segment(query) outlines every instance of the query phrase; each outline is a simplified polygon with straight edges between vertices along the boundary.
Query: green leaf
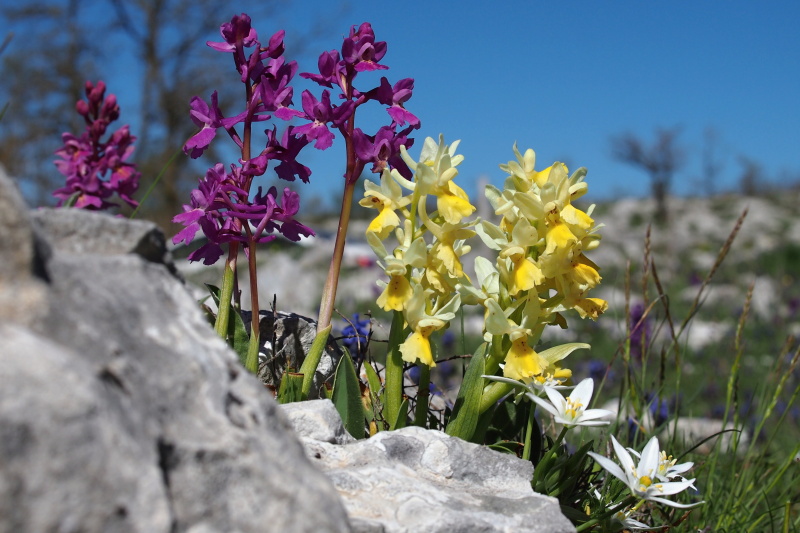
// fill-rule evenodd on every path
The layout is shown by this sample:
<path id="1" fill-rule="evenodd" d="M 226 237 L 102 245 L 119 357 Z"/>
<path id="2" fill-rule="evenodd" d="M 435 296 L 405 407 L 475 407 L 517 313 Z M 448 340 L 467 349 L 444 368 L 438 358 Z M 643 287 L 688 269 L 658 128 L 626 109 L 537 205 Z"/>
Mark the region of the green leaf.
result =
<path id="1" fill-rule="evenodd" d="M 242 364 L 246 366 L 250 337 L 247 333 L 244 323 L 239 312 L 231 307 L 233 320 L 228 322 L 228 341 L 238 356 Z M 257 351 L 256 354 L 256 368 L 252 372 L 257 375 Z M 255 332 L 256 340 L 258 337 L 258 332 Z"/>
<path id="2" fill-rule="evenodd" d="M 363 365 L 367 377 L 368 383 L 370 389 L 371 395 L 380 400 L 381 394 L 381 383 L 380 378 L 377 373 L 373 366 L 367 361 Z"/>
<path id="3" fill-rule="evenodd" d="M 205 285 L 208 290 L 210 295 L 214 301 L 217 306 L 219 305 L 220 288 L 212 284 L 206 283 Z"/>
<path id="4" fill-rule="evenodd" d="M 240 314 L 230 303 L 229 306 L 230 314 L 234 318 L 228 322 L 227 334 L 225 340 L 232 348 L 236 353 L 242 365 L 246 367 L 250 339 Z M 212 298 L 219 309 L 220 303 L 220 288 L 211 284 L 205 284 Z"/>
<path id="5" fill-rule="evenodd" d="M 409 403 L 406 397 L 400 404 L 397 418 L 393 421 L 390 421 L 390 429 L 392 430 L 401 429 L 407 426 L 408 422 L 408 417 Z"/>
<path id="6" fill-rule="evenodd" d="M 382 409 L 382 403 L 381 382 L 377 373 L 369 361 L 365 361 L 363 368 L 364 367 L 367 378 L 369 391 L 369 396 L 372 409 L 373 420 L 378 419 Z M 375 423 L 376 431 L 380 431 L 380 424 Z"/>
<path id="7" fill-rule="evenodd" d="M 427 427 L 428 419 L 428 410 L 430 394 L 429 390 L 430 380 L 430 367 L 421 363 L 419 366 L 419 378 L 417 391 L 416 404 L 414 416 L 414 425 L 421 427 Z M 435 350 L 435 347 L 431 347 Z"/>
<path id="8" fill-rule="evenodd" d="M 361 395 L 361 385 L 351 358 L 347 356 L 343 356 L 338 363 L 335 375 L 332 396 L 332 400 L 343 421 L 345 429 L 353 436 L 358 439 L 365 438 L 365 420 Z"/>
<path id="9" fill-rule="evenodd" d="M 329 325 L 317 334 L 302 364 L 299 372 L 305 376 L 302 388 L 303 400 L 307 399 L 313 382 L 313 378 L 315 374 L 325 348 L 326 347 L 328 338 L 333 325 Z M 342 357 L 343 360 L 349 357 Z M 352 365 L 352 361 L 349 363 Z"/>
<path id="10" fill-rule="evenodd" d="M 477 443 L 479 444 L 485 441 L 487 431 L 489 430 L 492 425 L 496 422 L 495 417 L 498 412 L 497 406 L 496 404 L 480 415 L 471 439 L 471 442 Z M 505 405 L 506 401 L 502 403 Z"/>
<path id="11" fill-rule="evenodd" d="M 303 375 L 295 372 L 290 372 L 288 368 L 282 375 L 279 389 L 277 397 L 278 402 L 282 404 L 298 402 L 302 400 L 301 393 L 303 379 Z"/>
<path id="12" fill-rule="evenodd" d="M 258 375 L 258 358 L 260 350 L 260 332 L 251 326 L 251 333 L 245 357 L 245 368 L 252 373 Z M 236 313 L 237 318 L 241 321 L 241 317 Z M 236 337 L 235 332 L 234 334 L 234 340 Z M 235 347 L 236 350 L 239 347 Z"/>
<path id="13" fill-rule="evenodd" d="M 485 366 L 485 360 L 484 356 L 488 345 L 484 343 L 478 347 L 469 364 L 457 397 L 453 415 L 445 430 L 448 435 L 461 438 L 468 441 L 472 439 L 478 425 L 480 402 L 483 390 L 483 377 Z"/>
<path id="14" fill-rule="evenodd" d="M 563 359 L 569 355 L 569 354 L 578 349 L 588 349 L 592 347 L 588 344 L 584 343 L 569 343 L 552 347 L 541 352 L 538 354 L 552 364 Z"/>

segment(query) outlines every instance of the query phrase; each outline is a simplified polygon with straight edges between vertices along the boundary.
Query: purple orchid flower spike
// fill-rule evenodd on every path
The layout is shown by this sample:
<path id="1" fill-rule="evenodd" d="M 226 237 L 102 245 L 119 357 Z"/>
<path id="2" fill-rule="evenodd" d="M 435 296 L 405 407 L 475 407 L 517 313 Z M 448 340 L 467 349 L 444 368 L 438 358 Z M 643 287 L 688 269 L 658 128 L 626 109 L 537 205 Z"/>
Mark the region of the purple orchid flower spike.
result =
<path id="1" fill-rule="evenodd" d="M 261 103 L 266 111 L 274 111 L 275 116 L 283 120 L 289 120 L 295 117 L 303 116 L 302 112 L 289 108 L 292 104 L 293 89 L 289 84 L 297 69 L 296 61 L 285 65 L 282 58 L 272 61 L 270 67 L 265 74 L 270 73 L 271 77 L 263 76 L 259 85 L 259 92 Z"/>
<path id="2" fill-rule="evenodd" d="M 287 181 L 295 181 L 296 177 L 305 183 L 308 183 L 311 172 L 309 168 L 298 161 L 299 154 L 310 142 L 306 136 L 295 134 L 295 127 L 289 126 L 284 132 L 279 143 L 275 138 L 275 129 L 266 132 L 270 140 L 267 146 L 272 146 L 274 150 L 272 158 L 281 162 L 275 167 L 275 171 L 278 177 Z"/>
<path id="3" fill-rule="evenodd" d="M 390 106 L 387 111 L 394 121 L 401 125 L 409 124 L 416 127 L 420 127 L 420 120 L 413 114 L 405 109 L 403 104 L 412 96 L 414 81 L 412 78 L 406 78 L 399 81 L 392 87 L 387 78 L 382 77 L 380 86 L 366 93 L 367 98 L 373 99 L 384 105 Z"/>
<path id="4" fill-rule="evenodd" d="M 306 90 L 302 93 L 302 103 L 306 118 L 313 122 L 294 128 L 294 132 L 305 136 L 310 141 L 315 141 L 315 148 L 325 150 L 331 146 L 335 135 L 329 130 L 327 125 L 329 121 L 334 127 L 341 127 L 352 114 L 355 106 L 354 102 L 348 100 L 339 106 L 331 106 L 330 91 L 324 90 L 321 99 L 317 100 L 310 91 Z"/>
<path id="5" fill-rule="evenodd" d="M 311 171 L 297 160 L 301 150 L 310 144 L 323 150 L 332 146 L 336 130 L 343 136 L 348 163 L 345 172 L 345 194 L 351 199 L 356 181 L 367 163 L 371 163 L 375 172 L 396 167 L 406 178 L 412 175 L 398 153 L 402 145 L 411 146 L 410 132 L 419 127 L 420 120 L 404 108 L 413 91 L 413 79 L 404 79 L 393 86 L 384 78 L 379 87 L 363 93 L 352 85 L 358 73 L 388 69 L 381 62 L 387 51 L 387 42 L 377 41 L 370 23 L 352 26 L 339 51 L 328 51 L 318 57 L 319 74 L 304 73 L 300 75 L 326 88 L 318 97 L 306 90 L 301 95 L 302 111 L 294 109 L 292 80 L 297 72 L 297 63 L 285 60 L 284 31 L 272 34 L 267 46 L 262 46 L 248 16 L 242 13 L 220 27 L 223 42 L 207 42 L 212 49 L 233 54 L 234 63 L 246 90 L 246 108 L 237 114 L 223 115 L 214 92 L 210 105 L 198 97 L 192 100 L 192 118 L 201 129 L 186 143 L 185 151 L 196 158 L 215 140 L 217 128 L 223 127 L 241 150 L 241 159 L 226 172 L 221 165 L 215 166 L 192 194 L 190 203 L 174 220 L 186 227 L 173 238 L 175 242 L 191 242 L 201 229 L 208 242 L 190 255 L 190 260 L 202 260 L 208 265 L 222 257 L 222 246 L 227 243 L 226 275 L 221 292 L 228 299 L 232 296 L 239 246 L 243 245 L 252 272 L 255 268 L 255 245 L 273 240 L 279 232 L 292 241 L 313 235 L 312 230 L 294 219 L 299 209 L 299 195 L 286 188 L 278 202 L 278 188 L 272 187 L 265 193 L 260 187 L 254 198 L 249 194 L 255 178 L 264 174 L 272 161 L 278 178 L 308 182 Z M 336 247 L 323 297 L 318 328 L 324 329 L 329 326 L 349 213 L 342 211 Z M 355 108 L 372 99 L 385 105 L 392 121 L 370 137 L 354 127 Z M 253 151 L 252 124 L 273 118 L 284 120 L 300 117 L 305 123 L 287 127 L 279 140 L 275 125 L 265 130 L 267 142 L 260 151 Z M 226 336 L 229 308 L 222 305 L 214 327 L 220 335 Z M 253 372 L 257 366 L 257 338 L 251 337 L 246 366 Z M 251 309 L 258 309 L 258 292 L 253 285 L 251 289 Z M 340 88 L 338 106 L 332 103 L 330 89 Z M 258 325 L 255 321 L 250 331 L 258 331 Z M 236 130 L 240 126 L 244 129 L 241 138 Z"/>
<path id="6" fill-rule="evenodd" d="M 274 59 L 282 56 L 285 52 L 285 47 L 284 42 L 285 34 L 285 30 L 279 30 L 271 36 L 267 48 L 264 52 L 265 56 Z"/>
<path id="7" fill-rule="evenodd" d="M 300 201 L 297 193 L 287 188 L 284 188 L 280 207 L 274 202 L 277 195 L 277 188 L 271 187 L 265 197 L 262 197 L 260 187 L 254 203 L 258 204 L 266 200 L 272 203 L 269 217 L 265 217 L 257 227 L 256 232 L 263 231 L 267 231 L 271 233 L 276 231 L 280 232 L 283 236 L 292 241 L 297 242 L 303 237 L 308 237 L 316 235 L 312 230 L 294 219 L 294 217 L 299 211 Z"/>
<path id="8" fill-rule="evenodd" d="M 318 59 L 318 69 L 321 74 L 305 73 L 301 73 L 301 77 L 309 79 L 322 86 L 330 88 L 335 84 L 339 86 L 344 92 L 346 87 L 342 86 L 342 82 L 344 75 L 344 69 L 338 51 L 333 50 L 328 52 L 323 52 Z"/>
<path id="9" fill-rule="evenodd" d="M 355 71 L 359 72 L 389 69 L 388 66 L 382 65 L 378 63 L 384 56 L 387 50 L 387 43 L 382 41 L 380 42 L 375 42 L 375 36 L 370 23 L 363 22 L 356 31 L 355 26 L 351 28 L 349 37 L 344 40 L 342 48 L 342 56 L 345 63 L 353 67 Z"/>
<path id="10" fill-rule="evenodd" d="M 211 96 L 211 105 L 209 106 L 203 99 L 198 96 L 194 96 L 191 100 L 190 105 L 191 109 L 190 114 L 191 119 L 196 125 L 201 127 L 201 130 L 190 138 L 183 147 L 184 152 L 194 159 L 200 157 L 210 144 L 216 135 L 217 128 L 221 127 L 224 117 L 218 105 L 218 94 L 215 90 Z"/>
<path id="11" fill-rule="evenodd" d="M 204 217 L 209 218 L 214 216 L 215 212 L 219 206 L 216 201 L 222 184 L 226 177 L 223 163 L 218 163 L 207 170 L 205 177 L 199 181 L 198 188 L 192 191 L 190 197 L 190 205 L 183 205 L 184 213 L 174 216 L 173 222 L 182 224 L 186 227 L 172 238 L 174 245 L 183 242 L 187 245 L 191 244 L 197 232 L 201 230 L 199 220 Z"/>
<path id="12" fill-rule="evenodd" d="M 408 148 L 412 147 L 414 141 L 407 136 L 412 128 L 407 128 L 398 133 L 395 129 L 395 125 L 381 127 L 374 136 L 365 135 L 359 128 L 354 129 L 353 136 L 356 154 L 359 160 L 365 164 L 372 163 L 371 173 L 380 173 L 386 168 L 394 168 L 408 179 L 412 174 L 400 155 L 400 147 L 404 145 Z"/>
<path id="13" fill-rule="evenodd" d="M 133 144 L 135 137 L 131 135 L 127 124 L 112 133 L 106 142 L 102 140 L 111 122 L 119 118 L 120 111 L 115 94 L 105 95 L 106 85 L 101 80 L 96 84 L 87 81 L 85 85 L 86 100 L 79 100 L 76 104 L 76 110 L 85 120 L 87 127 L 80 137 L 67 132 L 62 135 L 64 146 L 55 152 L 60 159 L 55 160 L 55 166 L 66 178 L 65 186 L 53 192 L 60 206 L 67 204 L 79 208 L 98 210 L 118 206 L 108 198 L 116 194 L 127 204 L 134 207 L 139 204 L 131 197 L 137 191 L 140 175 L 134 164 L 127 161 L 134 149 Z"/>
<path id="14" fill-rule="evenodd" d="M 257 33 L 251 25 L 251 19 L 247 14 L 235 15 L 229 23 L 223 23 L 220 27 L 220 32 L 225 42 L 206 41 L 208 46 L 218 51 L 225 52 L 239 52 L 245 47 L 251 47 L 258 41 Z"/>

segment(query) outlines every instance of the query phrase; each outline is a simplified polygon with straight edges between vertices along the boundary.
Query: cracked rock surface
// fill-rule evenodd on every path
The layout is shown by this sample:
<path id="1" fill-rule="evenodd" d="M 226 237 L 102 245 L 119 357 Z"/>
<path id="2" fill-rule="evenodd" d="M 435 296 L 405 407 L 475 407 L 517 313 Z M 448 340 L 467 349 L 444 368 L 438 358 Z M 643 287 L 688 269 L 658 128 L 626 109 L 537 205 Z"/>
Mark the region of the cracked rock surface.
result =
<path id="1" fill-rule="evenodd" d="M 556 499 L 534 493 L 530 484 L 533 468 L 530 462 L 449 436 L 442 432 L 415 427 L 378 433 L 370 439 L 357 441 L 344 430 L 341 419 L 330 400 L 319 400 L 281 406 L 302 438 L 307 455 L 330 477 L 343 499 L 355 532 L 392 532 L 497 532 L 560 533 L 575 532 L 574 527 L 561 512 Z"/>
<path id="2" fill-rule="evenodd" d="M 172 266 L 153 226 L 142 222 L 131 224 L 103 215 L 67 210 L 46 210 L 31 217 L 10 180 L 0 177 L 0 368 L 0 532 L 175 532 L 350 531 L 343 503 L 329 479 L 308 460 L 284 415 L 259 382 L 240 367 L 233 352 L 216 336 L 182 282 L 170 272 Z M 93 246 L 85 242 L 94 235 L 102 235 Z"/>

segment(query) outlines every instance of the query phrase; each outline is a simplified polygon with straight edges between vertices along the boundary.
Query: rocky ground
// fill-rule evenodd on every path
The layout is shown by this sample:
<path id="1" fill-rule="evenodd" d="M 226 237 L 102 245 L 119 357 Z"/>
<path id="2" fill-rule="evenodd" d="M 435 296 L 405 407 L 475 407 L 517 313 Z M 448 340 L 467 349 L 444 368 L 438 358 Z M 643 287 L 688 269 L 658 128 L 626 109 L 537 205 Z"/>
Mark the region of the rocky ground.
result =
<path id="1" fill-rule="evenodd" d="M 663 284 L 678 291 L 671 296 L 689 303 L 694 298 L 698 284 L 714 265 L 720 250 L 746 208 L 747 214 L 728 256 L 705 293 L 705 307 L 741 308 L 748 286 L 754 285 L 752 309 L 765 321 L 784 314 L 790 321 L 788 331 L 800 334 L 800 316 L 790 316 L 793 299 L 798 297 L 796 267 L 800 266 L 800 218 L 796 214 L 800 192 L 790 191 L 779 197 L 718 196 L 711 198 L 672 198 L 669 203 L 669 222 L 650 226 L 650 250 Z M 321 236 L 300 244 L 286 243 L 268 245 L 259 255 L 259 296 L 262 308 L 267 309 L 275 298 L 278 309 L 314 317 L 317 310 L 333 247 L 332 235 L 337 220 L 331 219 L 316 227 Z M 602 245 L 589 256 L 601 267 L 604 281 L 594 294 L 609 301 L 611 309 L 599 323 L 614 331 L 621 331 L 622 310 L 624 306 L 624 270 L 630 261 L 634 280 L 639 278 L 644 255 L 646 234 L 655 206 L 651 200 L 629 198 L 596 206 L 593 216 L 601 225 Z M 379 292 L 374 282 L 384 277 L 363 237 L 367 221 L 357 220 L 351 223 L 336 307 L 346 316 L 377 311 L 374 300 Z M 730 329 L 699 316 L 689 336 L 691 347 L 698 348 L 720 338 Z M 197 284 L 221 282 L 219 268 L 178 261 L 178 268 L 187 279 Z M 489 254 L 476 237 L 472 251 L 464 262 L 468 270 L 476 254 Z M 245 309 L 249 301 L 246 272 L 241 281 Z M 633 282 L 633 302 L 642 299 L 638 281 Z M 474 320 L 470 333 L 479 333 L 480 321 Z M 484 216 L 492 217 L 483 205 Z"/>

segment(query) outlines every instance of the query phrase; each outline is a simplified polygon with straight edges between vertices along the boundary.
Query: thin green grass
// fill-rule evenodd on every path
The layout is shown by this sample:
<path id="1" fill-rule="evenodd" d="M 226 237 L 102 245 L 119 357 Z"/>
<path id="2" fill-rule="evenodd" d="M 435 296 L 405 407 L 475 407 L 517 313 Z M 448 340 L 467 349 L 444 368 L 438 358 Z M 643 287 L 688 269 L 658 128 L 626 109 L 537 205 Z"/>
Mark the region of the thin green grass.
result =
<path id="1" fill-rule="evenodd" d="M 702 499 L 705 504 L 687 511 L 645 505 L 639 511 L 638 519 L 650 524 L 666 526 L 667 530 L 716 532 L 765 531 L 797 532 L 800 526 L 800 465 L 795 458 L 800 451 L 798 431 L 790 413 L 797 407 L 800 394 L 800 347 L 791 336 L 779 348 L 771 350 L 772 363 L 767 371 L 760 374 L 743 376 L 743 362 L 752 354 L 746 334 L 751 317 L 754 284 L 748 290 L 725 361 L 701 360 L 688 346 L 686 334 L 706 303 L 704 295 L 729 252 L 746 216 L 746 210 L 739 218 L 688 308 L 681 310 L 685 318 L 676 321 L 676 310 L 651 254 L 649 228 L 645 240 L 641 283 L 642 315 L 636 324 L 631 324 L 631 287 L 630 264 L 625 275 L 625 312 L 627 316 L 625 335 L 612 359 L 623 366 L 619 388 L 614 387 L 620 409 L 616 428 L 611 430 L 620 442 L 627 438 L 627 445 L 637 448 L 653 434 L 659 434 L 661 444 L 682 462 L 689 460 L 695 463 L 691 475 L 699 492 L 680 496 L 677 500 L 688 503 Z M 703 411 L 692 406 L 700 401 L 702 387 L 725 378 L 723 423 L 724 432 L 694 442 L 683 439 L 679 433 L 680 424 L 685 415 Z M 681 399 L 670 411 L 668 420 L 657 426 L 650 408 L 671 397 Z M 690 380 L 684 379 L 686 365 L 705 366 Z M 651 324 L 651 338 L 631 334 L 645 323 Z M 710 369 L 714 364 L 727 367 L 727 377 Z M 632 357 L 632 347 L 638 347 L 640 358 Z M 650 301 L 649 292 L 654 288 L 657 295 Z M 700 451 L 710 445 L 710 451 L 704 454 Z M 749 393 L 742 389 L 746 380 Z M 604 378 L 599 388 L 608 383 Z M 745 410 L 745 402 L 753 407 Z"/>

